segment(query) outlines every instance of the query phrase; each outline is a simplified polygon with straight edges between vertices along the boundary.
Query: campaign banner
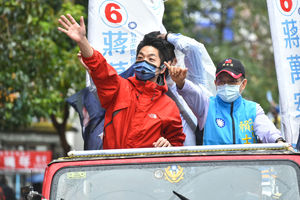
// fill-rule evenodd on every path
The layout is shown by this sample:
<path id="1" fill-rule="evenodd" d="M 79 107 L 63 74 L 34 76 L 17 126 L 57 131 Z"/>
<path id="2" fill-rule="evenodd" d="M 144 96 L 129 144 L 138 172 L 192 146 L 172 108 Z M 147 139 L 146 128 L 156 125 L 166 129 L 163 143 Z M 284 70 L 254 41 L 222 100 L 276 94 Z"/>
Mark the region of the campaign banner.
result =
<path id="1" fill-rule="evenodd" d="M 102 1 L 96 0 L 89 0 L 88 23 L 88 39 L 92 46 L 103 54 L 106 59 L 116 70 L 119 74 L 123 72 L 135 62 L 136 56 L 136 50 L 137 46 L 145 34 L 154 31 L 160 31 L 165 33 L 166 31 L 162 23 L 162 21 L 164 10 L 164 5 L 163 0 L 140 0 L 136 1 L 120 0 L 106 0 Z"/>
<path id="2" fill-rule="evenodd" d="M 267 0 L 268 9 L 274 53 L 280 98 L 280 110 L 282 131 L 285 135 L 287 141 L 295 146 L 299 137 L 300 121 L 300 49 L 299 45 L 300 31 L 300 0 Z"/>
<path id="3" fill-rule="evenodd" d="M 0 170 L 17 171 L 26 171 L 43 172 L 47 166 L 47 165 L 52 159 L 52 152 L 50 151 L 15 151 L 4 150 L 0 151 Z"/>

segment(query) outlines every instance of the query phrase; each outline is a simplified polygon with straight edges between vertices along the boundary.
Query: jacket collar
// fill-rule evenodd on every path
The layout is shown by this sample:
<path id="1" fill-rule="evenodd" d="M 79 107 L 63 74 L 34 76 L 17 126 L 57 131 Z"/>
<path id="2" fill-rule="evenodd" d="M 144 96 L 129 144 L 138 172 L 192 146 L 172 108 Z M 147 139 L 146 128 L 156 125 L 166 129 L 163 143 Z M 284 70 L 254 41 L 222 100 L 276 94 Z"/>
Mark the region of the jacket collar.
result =
<path id="1" fill-rule="evenodd" d="M 150 81 L 145 81 L 137 80 L 135 76 L 133 77 L 129 77 L 128 79 L 135 87 L 139 93 L 143 93 L 149 95 L 155 99 L 160 96 L 164 93 L 168 91 L 168 89 L 165 79 L 164 80 L 164 85 L 158 85 L 157 83 Z"/>
<path id="2" fill-rule="evenodd" d="M 224 101 L 217 95 L 216 98 L 218 103 L 224 107 L 231 107 L 232 103 L 228 103 Z M 235 111 L 241 104 L 242 100 L 243 99 L 241 95 L 233 102 L 234 108 Z"/>

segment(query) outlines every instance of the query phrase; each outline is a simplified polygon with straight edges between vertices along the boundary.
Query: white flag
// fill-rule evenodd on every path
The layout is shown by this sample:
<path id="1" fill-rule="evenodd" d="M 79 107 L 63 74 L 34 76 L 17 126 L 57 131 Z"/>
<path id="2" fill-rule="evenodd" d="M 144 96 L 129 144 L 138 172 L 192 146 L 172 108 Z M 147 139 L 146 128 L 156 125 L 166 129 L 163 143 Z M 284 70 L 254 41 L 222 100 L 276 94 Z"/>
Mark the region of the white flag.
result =
<path id="1" fill-rule="evenodd" d="M 162 0 L 106 0 L 102 1 L 96 0 L 89 0 L 88 23 L 88 39 L 92 46 L 100 52 L 101 52 L 106 59 L 116 70 L 120 74 L 133 64 L 136 58 L 136 50 L 137 46 L 145 34 L 154 31 L 160 31 L 165 33 L 166 31 L 162 23 L 162 21 L 164 10 L 164 4 Z"/>
<path id="2" fill-rule="evenodd" d="M 300 7 L 300 0 L 267 0 L 269 16 L 274 52 L 280 99 L 280 106 L 282 126 L 282 130 L 285 135 L 287 142 L 296 145 L 299 136 L 300 122 Z"/>

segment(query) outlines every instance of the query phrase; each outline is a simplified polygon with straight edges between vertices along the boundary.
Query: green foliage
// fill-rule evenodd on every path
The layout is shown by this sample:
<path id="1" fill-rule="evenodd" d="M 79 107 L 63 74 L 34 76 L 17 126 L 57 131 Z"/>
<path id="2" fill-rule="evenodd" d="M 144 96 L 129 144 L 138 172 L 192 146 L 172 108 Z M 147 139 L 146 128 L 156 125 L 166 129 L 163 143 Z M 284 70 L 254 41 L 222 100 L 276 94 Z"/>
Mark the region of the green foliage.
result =
<path id="1" fill-rule="evenodd" d="M 181 0 L 170 0 L 165 2 L 165 10 L 163 20 L 163 24 L 164 24 L 166 29 L 171 32 L 180 33 L 182 32 L 184 27 L 183 20 L 184 13 L 183 12 L 183 1 Z"/>
<path id="2" fill-rule="evenodd" d="M 1 51 L 0 58 L 1 67 L 0 76 L 0 129 L 12 129 L 18 127 L 25 126 L 31 123 L 33 117 L 47 117 L 52 114 L 58 117 L 62 116 L 64 103 L 67 96 L 83 87 L 85 82 L 85 74 L 76 57 L 78 49 L 65 35 L 58 32 L 57 29 L 59 16 L 68 12 L 78 17 L 84 14 L 84 8 L 79 5 L 75 5 L 70 2 L 61 4 L 61 1 L 49 1 L 45 0 L 35 1 L 25 1 L 9 0 L 2 3 L 0 10 L 0 47 Z"/>

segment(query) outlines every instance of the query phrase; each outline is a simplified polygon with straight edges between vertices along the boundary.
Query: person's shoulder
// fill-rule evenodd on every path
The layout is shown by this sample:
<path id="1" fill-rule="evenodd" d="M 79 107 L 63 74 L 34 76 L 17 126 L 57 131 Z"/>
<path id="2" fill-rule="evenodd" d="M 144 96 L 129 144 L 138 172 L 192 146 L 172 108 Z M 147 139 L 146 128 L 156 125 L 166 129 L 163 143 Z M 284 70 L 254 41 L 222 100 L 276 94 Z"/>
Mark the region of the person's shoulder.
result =
<path id="1" fill-rule="evenodd" d="M 171 114 L 168 112 L 174 112 L 174 110 L 178 110 L 179 112 L 179 109 L 175 101 L 176 100 L 174 100 L 165 93 L 163 93 L 160 98 L 159 102 L 160 106 L 159 106 L 167 115 Z"/>
<path id="2" fill-rule="evenodd" d="M 257 102 L 243 98 L 242 97 L 242 101 L 244 101 L 244 103 L 255 105 L 259 105 Z"/>
<path id="3" fill-rule="evenodd" d="M 163 93 L 160 98 L 162 98 L 160 99 L 166 102 L 166 103 L 170 103 L 172 107 L 174 104 L 176 107 L 176 104 L 174 100 L 169 96 L 165 93 Z"/>
<path id="4" fill-rule="evenodd" d="M 260 104 L 254 101 L 245 99 L 243 98 L 244 103 L 248 105 L 246 106 L 251 106 L 256 109 L 257 114 L 261 113 L 264 114 L 264 111 Z"/>
<path id="5" fill-rule="evenodd" d="M 216 96 L 209 96 L 208 99 L 209 102 L 216 102 L 217 98 Z"/>

